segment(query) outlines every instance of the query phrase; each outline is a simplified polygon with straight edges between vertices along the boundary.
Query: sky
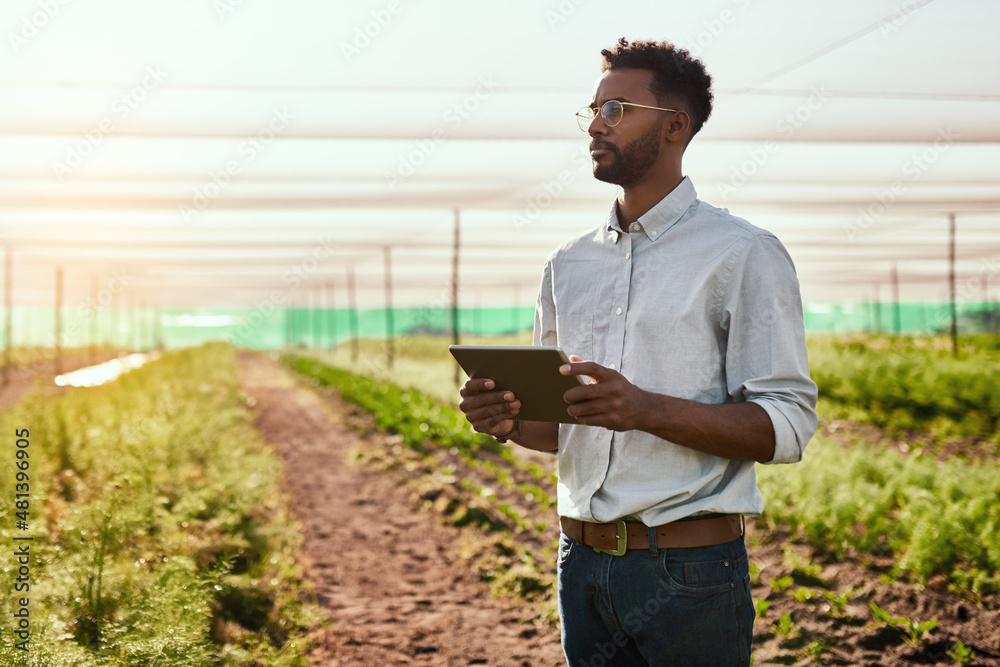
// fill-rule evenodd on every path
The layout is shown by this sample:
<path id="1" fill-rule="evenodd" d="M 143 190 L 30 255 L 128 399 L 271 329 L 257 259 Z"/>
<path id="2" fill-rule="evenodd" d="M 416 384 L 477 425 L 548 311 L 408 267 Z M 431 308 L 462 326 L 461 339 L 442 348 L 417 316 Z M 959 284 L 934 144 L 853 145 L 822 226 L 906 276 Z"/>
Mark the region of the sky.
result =
<path id="1" fill-rule="evenodd" d="M 967 301 L 1000 293 L 1000 121 L 1000 4 L 992 0 L 847 0 L 838 3 L 738 0 L 597 3 L 592 0 L 517 0 L 501 3 L 418 0 L 335 1 L 189 0 L 155 3 L 115 0 L 5 0 L 0 11 L 0 236 L 12 257 L 15 304 L 52 304 L 58 268 L 62 270 L 66 304 L 80 304 L 104 289 L 120 300 L 167 306 L 248 306 L 270 298 L 305 304 L 325 284 L 343 301 L 349 272 L 353 272 L 360 306 L 384 304 L 387 257 L 395 305 L 448 305 L 456 218 L 460 229 L 460 305 L 532 304 L 545 257 L 558 243 L 601 222 L 617 190 L 592 178 L 585 136 L 572 115 L 588 101 L 600 68 L 600 50 L 621 37 L 670 40 L 701 58 L 714 78 L 716 109 L 685 155 L 685 168 L 702 198 L 779 235 L 796 262 L 805 301 L 817 303 L 891 299 L 894 269 L 901 300 L 946 299 L 949 215 L 956 217 L 959 288 Z"/>

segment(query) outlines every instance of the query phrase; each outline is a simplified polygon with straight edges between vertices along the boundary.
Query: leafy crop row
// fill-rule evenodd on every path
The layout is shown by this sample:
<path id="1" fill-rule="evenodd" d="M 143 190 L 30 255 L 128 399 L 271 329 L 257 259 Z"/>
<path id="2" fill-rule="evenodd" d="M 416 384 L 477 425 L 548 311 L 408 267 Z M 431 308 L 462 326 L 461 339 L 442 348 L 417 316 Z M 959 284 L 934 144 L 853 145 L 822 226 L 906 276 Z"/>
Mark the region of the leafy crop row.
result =
<path id="1" fill-rule="evenodd" d="M 982 437 L 1000 441 L 1000 393 L 997 389 L 996 377 L 1000 371 L 1000 356 L 993 342 L 987 339 L 966 341 L 957 360 L 939 338 L 886 338 L 882 337 L 820 338 L 810 339 L 809 351 L 811 373 L 819 388 L 820 396 L 836 404 L 861 409 L 858 415 L 871 422 L 897 431 L 926 431 L 940 436 Z"/>
<path id="2" fill-rule="evenodd" d="M 287 355 L 282 359 L 289 368 L 322 384 L 335 387 L 343 398 L 357 405 L 372 415 L 378 428 L 388 433 L 400 435 L 403 443 L 419 452 L 426 452 L 428 442 L 438 449 L 454 449 L 473 466 L 483 465 L 475 455 L 480 450 L 491 452 L 539 480 L 546 478 L 538 466 L 523 462 L 512 454 L 510 447 L 497 442 L 486 435 L 474 432 L 461 412 L 439 404 L 419 390 L 402 388 L 392 383 L 374 379 L 332 367 L 311 358 L 292 355 Z M 526 490 L 537 495 L 540 501 L 551 501 L 538 487 Z"/>
<path id="3" fill-rule="evenodd" d="M 299 537 L 279 491 L 280 467 L 273 453 L 262 443 L 239 393 L 233 349 L 217 344 L 169 354 L 102 387 L 70 390 L 60 396 L 28 399 L 0 417 L 4 434 L 29 429 L 30 495 L 25 528 L 17 529 L 13 504 L 0 503 L 0 537 L 6 554 L 14 553 L 14 538 L 30 535 L 30 651 L 16 650 L 7 639 L 0 645 L 0 664 L 88 667 L 118 665 L 304 665 L 304 630 L 319 621 L 312 608 L 299 601 L 304 592 L 294 556 Z M 13 499 L 16 480 L 12 445 L 0 461 L 0 496 Z M 0 575 L 0 589 L 13 592 L 18 569 L 6 563 Z M 0 598 L 0 613 L 10 620 L 16 598 L 9 594 Z"/>
<path id="4" fill-rule="evenodd" d="M 929 457 L 903 456 L 894 451 L 859 444 L 847 449 L 819 436 L 808 446 L 803 463 L 792 466 L 763 466 L 758 469 L 759 482 L 767 503 L 766 515 L 771 522 L 781 522 L 801 531 L 816 548 L 842 558 L 853 552 L 894 557 L 896 576 L 907 576 L 922 582 L 937 574 L 945 575 L 956 588 L 974 594 L 995 594 L 1000 589 L 1000 466 L 994 462 L 975 466 L 954 458 L 941 462 Z"/>

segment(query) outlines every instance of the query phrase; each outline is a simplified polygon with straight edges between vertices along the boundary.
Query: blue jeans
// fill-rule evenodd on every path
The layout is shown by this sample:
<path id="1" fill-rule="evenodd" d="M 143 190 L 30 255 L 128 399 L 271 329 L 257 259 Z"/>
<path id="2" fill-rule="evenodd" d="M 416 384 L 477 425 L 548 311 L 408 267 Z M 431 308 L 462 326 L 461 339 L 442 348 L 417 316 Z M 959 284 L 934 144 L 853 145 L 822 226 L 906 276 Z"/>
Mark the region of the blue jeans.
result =
<path id="1" fill-rule="evenodd" d="M 747 552 L 742 537 L 723 544 L 708 547 L 658 550 L 632 549 L 621 556 L 599 553 L 563 534 L 560 538 L 558 560 L 558 602 L 564 651 L 569 667 L 651 666 L 672 665 L 687 667 L 732 667 L 749 665 L 755 612 L 751 597 Z"/>

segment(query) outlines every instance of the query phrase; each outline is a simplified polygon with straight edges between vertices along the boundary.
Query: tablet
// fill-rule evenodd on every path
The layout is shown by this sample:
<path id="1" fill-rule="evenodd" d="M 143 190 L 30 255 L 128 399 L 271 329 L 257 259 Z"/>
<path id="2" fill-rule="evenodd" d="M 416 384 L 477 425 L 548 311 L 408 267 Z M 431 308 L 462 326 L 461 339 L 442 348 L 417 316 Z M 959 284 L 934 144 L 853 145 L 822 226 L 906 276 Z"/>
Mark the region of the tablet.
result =
<path id="1" fill-rule="evenodd" d="M 520 420 L 569 423 L 578 423 L 576 419 L 568 414 L 563 395 L 568 389 L 584 384 L 583 376 L 567 376 L 559 373 L 559 368 L 570 361 L 560 348 L 552 346 L 495 346 L 451 345 L 449 351 L 469 376 L 493 379 L 498 390 L 510 390 L 521 403 L 521 408 L 516 418 Z"/>

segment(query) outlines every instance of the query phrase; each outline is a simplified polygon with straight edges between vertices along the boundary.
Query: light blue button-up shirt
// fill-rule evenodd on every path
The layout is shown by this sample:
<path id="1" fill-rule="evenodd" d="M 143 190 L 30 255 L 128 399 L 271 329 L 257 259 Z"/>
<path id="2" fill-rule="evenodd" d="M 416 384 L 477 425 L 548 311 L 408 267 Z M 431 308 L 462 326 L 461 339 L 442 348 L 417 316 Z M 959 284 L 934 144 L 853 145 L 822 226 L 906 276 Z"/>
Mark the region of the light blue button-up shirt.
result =
<path id="1" fill-rule="evenodd" d="M 534 344 L 559 346 L 567 353 L 616 369 L 640 389 L 708 404 L 752 401 L 767 411 L 775 432 L 774 464 L 798 461 L 817 426 L 816 387 L 809 375 L 799 287 L 792 260 L 775 236 L 698 199 L 693 185 L 687 177 L 666 197 L 625 231 L 619 225 L 616 206 L 597 229 L 564 243 L 547 258 L 536 309 Z M 600 427 L 560 424 L 558 466 L 558 514 L 586 521 L 606 522 L 628 517 L 654 526 L 703 512 L 758 514 L 764 509 L 752 461 L 733 461 L 688 448 L 640 431 L 616 432 Z"/>

